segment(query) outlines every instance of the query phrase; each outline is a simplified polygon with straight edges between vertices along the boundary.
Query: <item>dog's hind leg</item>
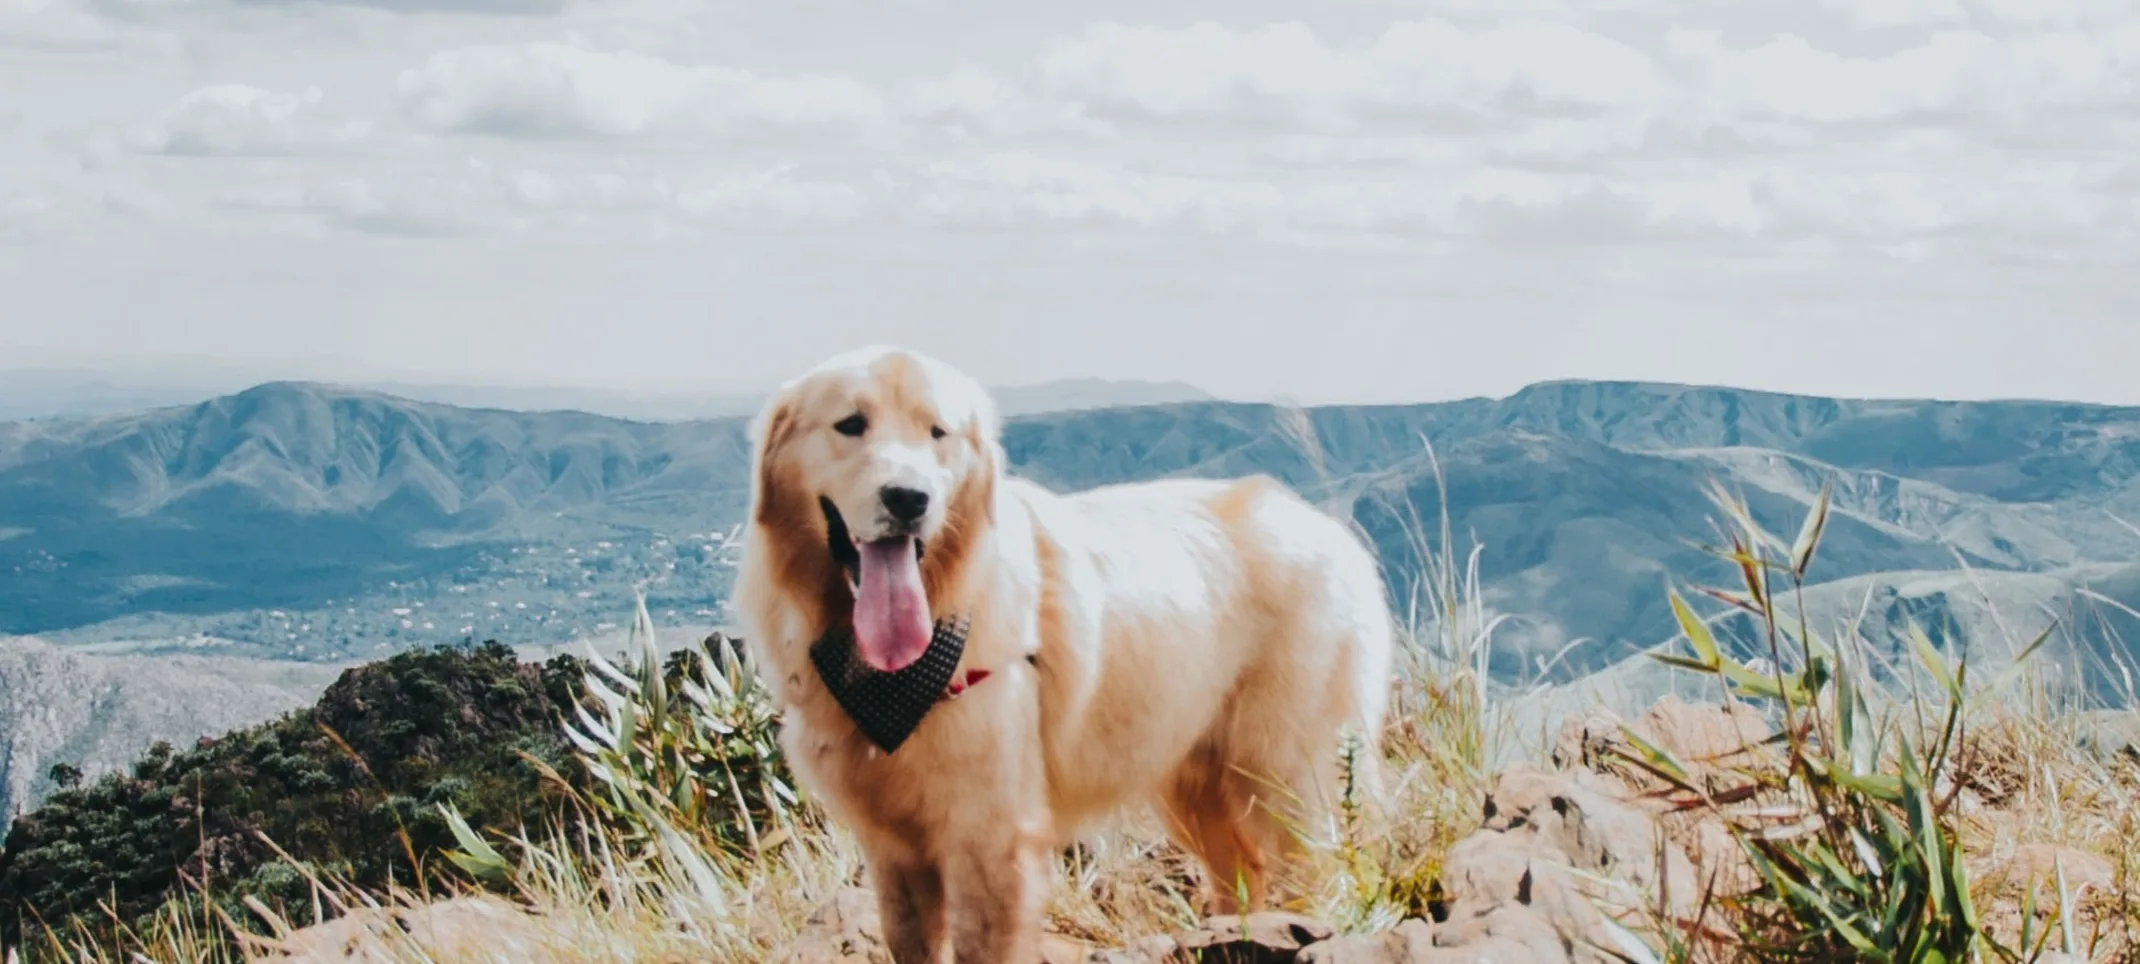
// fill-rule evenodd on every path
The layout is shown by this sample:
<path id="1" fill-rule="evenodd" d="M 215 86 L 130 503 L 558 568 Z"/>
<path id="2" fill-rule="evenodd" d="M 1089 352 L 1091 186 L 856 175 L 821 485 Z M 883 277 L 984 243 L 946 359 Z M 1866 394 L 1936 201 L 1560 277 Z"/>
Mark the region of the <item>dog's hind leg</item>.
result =
<path id="1" fill-rule="evenodd" d="M 1261 672 L 1255 682 L 1232 698 L 1236 710 L 1219 723 L 1199 768 L 1216 786 L 1203 790 L 1204 799 L 1222 807 L 1239 852 L 1250 857 L 1260 885 L 1253 895 L 1260 907 L 1299 895 L 1300 873 L 1311 850 L 1330 846 L 1336 810 L 1348 787 L 1341 759 L 1340 719 L 1347 708 L 1343 700 L 1318 699 L 1322 687 L 1308 670 Z M 1379 784 L 1378 766 L 1355 760 L 1353 775 Z M 1230 880 L 1221 864 L 1222 884 Z"/>
<path id="2" fill-rule="evenodd" d="M 1272 836 L 1269 814 L 1262 803 L 1244 791 L 1244 782 L 1228 771 L 1225 758 L 1216 747 L 1208 743 L 1200 746 L 1172 775 L 1162 800 L 1163 814 L 1176 841 L 1197 857 L 1204 867 L 1206 913 L 1248 912 L 1261 908 L 1267 899 L 1267 858 Z"/>

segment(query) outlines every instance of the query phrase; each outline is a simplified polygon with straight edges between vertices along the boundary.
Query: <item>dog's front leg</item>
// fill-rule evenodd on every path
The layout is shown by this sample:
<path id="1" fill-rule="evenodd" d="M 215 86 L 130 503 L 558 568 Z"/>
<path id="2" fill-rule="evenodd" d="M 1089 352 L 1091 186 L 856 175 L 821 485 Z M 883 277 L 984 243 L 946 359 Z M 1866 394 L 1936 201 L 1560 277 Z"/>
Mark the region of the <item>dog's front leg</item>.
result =
<path id="1" fill-rule="evenodd" d="M 940 964 L 944 929 L 944 883 L 938 869 L 923 862 L 883 853 L 868 854 L 873 886 L 877 894 L 882 934 L 895 964 Z"/>
<path id="2" fill-rule="evenodd" d="M 944 867 L 948 924 L 957 964 L 1027 964 L 1040 961 L 1042 914 L 1047 884 L 1044 839 L 1029 826 L 1012 825 L 964 840 L 950 851 Z"/>

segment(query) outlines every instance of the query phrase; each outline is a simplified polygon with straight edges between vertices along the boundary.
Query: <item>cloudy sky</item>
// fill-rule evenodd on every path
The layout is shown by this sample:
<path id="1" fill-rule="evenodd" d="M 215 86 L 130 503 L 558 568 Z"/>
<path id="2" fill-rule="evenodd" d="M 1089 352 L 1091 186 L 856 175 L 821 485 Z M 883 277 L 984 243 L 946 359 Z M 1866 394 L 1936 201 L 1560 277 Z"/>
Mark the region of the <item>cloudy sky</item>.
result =
<path id="1" fill-rule="evenodd" d="M 1037 3 L 1030 0 L 0 0 L 0 366 L 193 356 L 314 376 L 383 373 L 472 382 L 756 389 L 842 347 L 887 340 L 929 349 L 1001 385 L 1083 375 L 1188 380 L 1225 395 L 1388 401 L 1499 393 L 1552 377 L 1651 378 L 1858 395 L 2042 396 L 2140 403 L 2140 8 L 2128 0 L 1386 0 Z"/>

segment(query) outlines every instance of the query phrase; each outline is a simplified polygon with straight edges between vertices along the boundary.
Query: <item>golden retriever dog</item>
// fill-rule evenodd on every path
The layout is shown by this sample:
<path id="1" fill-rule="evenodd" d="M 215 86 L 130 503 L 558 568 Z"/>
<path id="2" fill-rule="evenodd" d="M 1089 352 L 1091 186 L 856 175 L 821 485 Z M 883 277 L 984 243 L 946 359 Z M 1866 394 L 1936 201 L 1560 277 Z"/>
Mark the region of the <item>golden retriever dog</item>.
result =
<path id="1" fill-rule="evenodd" d="M 898 964 L 1037 962 L 1051 857 L 1092 821 L 1133 804 L 1150 802 L 1204 867 L 1208 901 L 1246 889 L 1251 906 L 1265 904 L 1276 862 L 1298 856 L 1301 833 L 1327 819 L 1338 783 L 1344 728 L 1357 729 L 1365 795 L 1380 794 L 1377 741 L 1391 674 L 1393 626 L 1379 569 L 1361 537 L 1272 479 L 1178 479 L 1108 486 L 1066 496 L 1006 474 L 999 415 L 988 393 L 965 373 L 918 353 L 880 346 L 837 356 L 779 388 L 753 425 L 753 493 L 734 605 L 755 661 L 783 710 L 782 742 L 797 780 L 858 838 L 880 907 L 885 937 Z M 960 618 L 969 629 L 952 684 L 890 753 L 857 729 L 810 655 L 815 640 L 845 628 L 858 661 L 884 674 L 902 671 L 933 651 L 932 624 Z"/>

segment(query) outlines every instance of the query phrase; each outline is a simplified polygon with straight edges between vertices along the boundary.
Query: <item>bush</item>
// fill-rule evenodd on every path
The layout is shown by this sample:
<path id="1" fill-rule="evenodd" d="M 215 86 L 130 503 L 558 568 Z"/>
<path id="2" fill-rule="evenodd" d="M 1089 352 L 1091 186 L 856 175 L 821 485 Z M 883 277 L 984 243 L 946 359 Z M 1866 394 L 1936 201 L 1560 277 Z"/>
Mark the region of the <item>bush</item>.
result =
<path id="1" fill-rule="evenodd" d="M 445 866 L 437 857 L 454 839 L 437 805 L 449 804 L 479 827 L 509 828 L 543 818 L 547 804 L 542 771 L 527 758 L 561 766 L 568 752 L 555 724 L 573 693 L 561 684 L 577 667 L 574 659 L 539 667 L 519 663 L 510 647 L 490 643 L 414 651 L 346 671 L 311 708 L 180 751 L 160 742 L 129 771 L 63 789 L 13 824 L 0 851 L 0 946 L 73 927 L 139 923 L 169 901 L 200 887 L 228 912 L 253 895 L 299 922 L 312 919 L 301 876 L 288 860 L 364 887 L 424 886 Z"/>
<path id="2" fill-rule="evenodd" d="M 2016 961 L 2024 955 L 1989 940 L 1972 897 L 1955 806 L 1961 782 L 1953 777 L 1972 695 L 1966 662 L 1952 662 L 1913 626 L 1905 642 L 1914 662 L 1914 682 L 1930 682 L 1930 690 L 1880 713 L 1864 642 L 1849 632 L 1827 640 L 1807 626 L 1802 603 L 1793 619 L 1776 591 L 1780 585 L 1799 603 L 1830 504 L 1824 492 L 1788 546 L 1755 523 L 1744 504 L 1716 488 L 1711 498 L 1727 519 L 1729 545 L 1713 551 L 1740 573 L 1739 587 L 1701 591 L 1750 617 L 1767 662 L 1761 670 L 1729 654 L 1676 590 L 1668 599 L 1693 656 L 1654 654 L 1669 665 L 1718 678 L 1731 698 L 1758 702 L 1781 722 L 1774 763 L 1731 767 L 1742 780 L 1731 801 L 1719 800 L 1686 763 L 1628 733 L 1627 760 L 1679 789 L 1681 806 L 1707 808 L 1728 825 L 1758 871 L 1761 887 L 1721 908 L 1734 929 L 1731 957 L 1783 961 L 1947 962 L 1979 959 L 1985 951 Z M 1701 941 L 1676 939 L 1670 949 L 1680 960 L 1695 957 Z M 1753 796 L 1768 804 L 1750 813 L 1725 806 Z M 2010 674 L 2048 637 L 2048 632 L 2021 654 Z"/>

